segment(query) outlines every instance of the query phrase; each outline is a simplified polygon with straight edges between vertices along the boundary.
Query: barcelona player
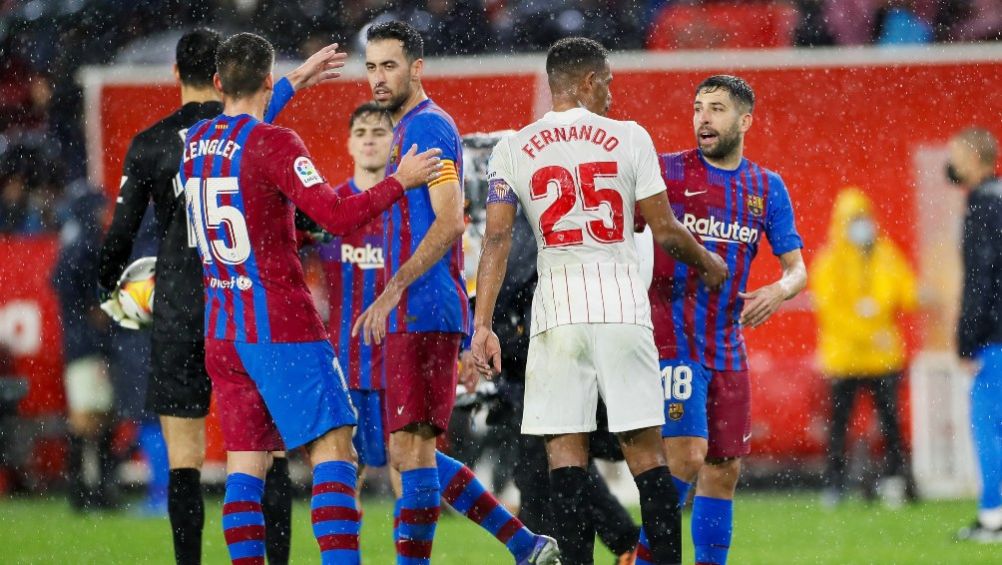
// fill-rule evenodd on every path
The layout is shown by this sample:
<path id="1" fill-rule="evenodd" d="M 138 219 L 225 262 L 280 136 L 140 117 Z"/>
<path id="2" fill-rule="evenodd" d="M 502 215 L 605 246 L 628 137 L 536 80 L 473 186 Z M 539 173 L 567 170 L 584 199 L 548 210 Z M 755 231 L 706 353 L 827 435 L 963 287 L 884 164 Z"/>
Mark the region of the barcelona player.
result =
<path id="1" fill-rule="evenodd" d="M 733 499 L 739 475 L 741 458 L 751 452 L 750 391 L 743 328 L 759 326 L 806 286 L 806 271 L 801 253 L 802 241 L 797 231 L 790 197 L 781 176 L 744 158 L 744 136 L 751 127 L 755 96 L 747 82 L 735 76 L 720 75 L 707 78 L 696 88 L 692 119 L 698 147 L 687 151 L 660 155 L 662 173 L 676 218 L 711 250 L 724 257 L 733 276 L 718 290 L 707 289 L 693 269 L 655 248 L 653 281 L 649 293 L 664 388 L 666 421 L 662 433 L 673 478 L 683 504 L 694 480 L 699 479 L 693 506 L 692 529 L 696 563 L 725 564 L 733 530 Z M 782 268 L 782 276 L 773 283 L 751 291 L 746 290 L 749 269 L 763 239 L 767 239 Z M 651 563 L 643 530 L 637 564 Z"/>

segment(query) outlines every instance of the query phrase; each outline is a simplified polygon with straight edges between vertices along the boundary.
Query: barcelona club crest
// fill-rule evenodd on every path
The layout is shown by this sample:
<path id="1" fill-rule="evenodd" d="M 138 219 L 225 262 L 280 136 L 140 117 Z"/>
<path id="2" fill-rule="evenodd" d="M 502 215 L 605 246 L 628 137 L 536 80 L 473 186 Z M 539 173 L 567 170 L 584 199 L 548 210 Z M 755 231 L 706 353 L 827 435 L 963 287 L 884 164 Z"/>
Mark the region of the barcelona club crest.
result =
<path id="1" fill-rule="evenodd" d="M 748 211 L 755 216 L 762 216 L 764 211 L 764 200 L 762 196 L 749 195 L 746 199 Z"/>
<path id="2" fill-rule="evenodd" d="M 390 163 L 398 163 L 400 158 L 401 150 L 400 143 L 395 143 L 392 147 L 391 151 L 390 160 L 389 158 Z"/>
<path id="3" fill-rule="evenodd" d="M 673 421 L 677 421 L 681 420 L 684 414 L 684 405 L 681 403 L 670 403 L 668 413 L 669 418 Z"/>

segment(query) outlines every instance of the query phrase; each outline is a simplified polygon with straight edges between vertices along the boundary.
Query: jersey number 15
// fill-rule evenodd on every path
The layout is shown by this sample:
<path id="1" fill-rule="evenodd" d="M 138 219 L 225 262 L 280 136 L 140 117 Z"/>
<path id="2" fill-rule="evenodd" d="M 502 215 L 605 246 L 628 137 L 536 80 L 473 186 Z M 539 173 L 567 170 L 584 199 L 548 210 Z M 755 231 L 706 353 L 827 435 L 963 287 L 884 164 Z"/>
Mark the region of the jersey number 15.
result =
<path id="1" fill-rule="evenodd" d="M 563 217 L 572 212 L 577 203 L 579 191 L 582 198 L 582 206 L 585 212 L 599 212 L 603 203 L 609 206 L 611 214 L 611 226 L 606 218 L 598 217 L 587 222 L 586 227 L 591 238 L 602 244 L 615 243 L 623 241 L 624 226 L 623 203 L 622 195 L 614 189 L 596 189 L 596 178 L 615 178 L 618 173 L 618 165 L 615 161 L 583 163 L 577 166 L 575 171 L 576 175 L 566 168 L 559 166 L 546 166 L 536 171 L 531 180 L 531 200 L 539 200 L 547 197 L 551 184 L 555 184 L 558 190 L 558 197 L 540 216 L 540 228 L 545 247 L 576 246 L 584 243 L 583 231 L 579 228 L 565 229 L 555 229 L 556 225 Z"/>
<path id="2" fill-rule="evenodd" d="M 233 206 L 220 204 L 220 196 L 239 193 L 238 179 L 234 177 L 208 178 L 191 177 L 184 183 L 185 202 L 189 223 L 189 246 L 193 243 L 198 245 L 203 262 L 209 264 L 217 260 L 224 264 L 235 265 L 245 262 L 250 257 L 251 245 L 245 219 L 240 209 Z M 210 233 L 218 237 L 209 238 Z"/>

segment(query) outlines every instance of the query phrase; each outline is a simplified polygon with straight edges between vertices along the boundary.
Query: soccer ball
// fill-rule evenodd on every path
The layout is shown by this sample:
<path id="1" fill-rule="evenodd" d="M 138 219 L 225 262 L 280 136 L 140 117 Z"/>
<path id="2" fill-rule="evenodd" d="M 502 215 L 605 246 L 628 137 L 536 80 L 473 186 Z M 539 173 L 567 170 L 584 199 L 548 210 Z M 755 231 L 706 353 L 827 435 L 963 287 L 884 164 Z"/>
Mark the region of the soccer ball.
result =
<path id="1" fill-rule="evenodd" d="M 119 282 L 118 299 L 119 304 L 125 316 L 143 326 L 151 323 L 152 319 L 155 285 L 155 257 L 144 257 L 134 262 L 126 268 Z"/>

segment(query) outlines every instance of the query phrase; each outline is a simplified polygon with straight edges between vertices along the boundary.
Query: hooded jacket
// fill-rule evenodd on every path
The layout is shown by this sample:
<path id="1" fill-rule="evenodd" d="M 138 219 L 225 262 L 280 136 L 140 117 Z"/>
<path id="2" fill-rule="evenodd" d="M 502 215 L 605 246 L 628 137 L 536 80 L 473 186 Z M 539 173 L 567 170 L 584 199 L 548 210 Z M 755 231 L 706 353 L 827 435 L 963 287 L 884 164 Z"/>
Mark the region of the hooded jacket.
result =
<path id="1" fill-rule="evenodd" d="M 837 198 L 829 228 L 829 240 L 813 262 L 809 279 L 818 321 L 818 353 L 822 371 L 830 377 L 874 377 L 900 371 L 906 362 L 904 344 L 897 320 L 899 314 L 914 311 L 918 303 L 915 275 L 901 252 L 890 239 L 878 233 L 869 252 L 848 240 L 847 233 L 850 221 L 863 215 L 875 223 L 870 199 L 859 189 L 850 187 L 843 190 Z"/>
<path id="2" fill-rule="evenodd" d="M 964 221 L 963 234 L 964 282 L 960 317 L 958 323 L 958 353 L 960 357 L 969 358 L 976 356 L 985 345 L 1002 343 L 1002 181 L 991 177 L 969 193 L 967 204 L 967 214 Z"/>

